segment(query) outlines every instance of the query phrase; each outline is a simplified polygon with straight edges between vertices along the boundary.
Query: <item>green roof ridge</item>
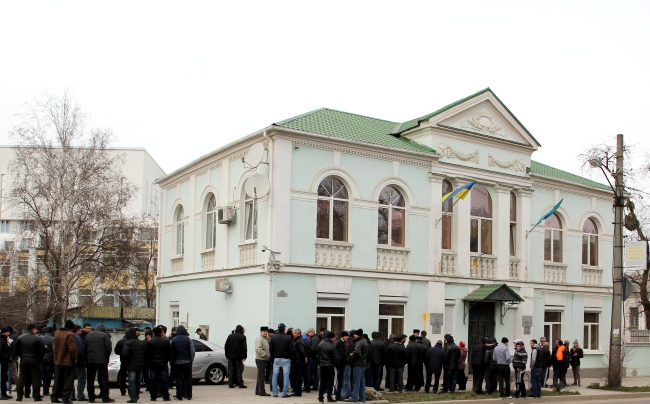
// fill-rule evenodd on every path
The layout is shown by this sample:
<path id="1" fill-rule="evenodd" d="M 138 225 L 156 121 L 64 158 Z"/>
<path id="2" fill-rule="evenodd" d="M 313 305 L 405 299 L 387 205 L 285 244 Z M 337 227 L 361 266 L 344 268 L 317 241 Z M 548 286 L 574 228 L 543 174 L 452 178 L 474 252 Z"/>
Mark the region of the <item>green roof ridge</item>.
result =
<path id="1" fill-rule="evenodd" d="M 611 190 L 609 185 L 600 183 L 563 170 L 558 169 L 542 163 L 532 160 L 530 169 L 532 173 L 552 178 L 566 181 L 607 190 Z"/>

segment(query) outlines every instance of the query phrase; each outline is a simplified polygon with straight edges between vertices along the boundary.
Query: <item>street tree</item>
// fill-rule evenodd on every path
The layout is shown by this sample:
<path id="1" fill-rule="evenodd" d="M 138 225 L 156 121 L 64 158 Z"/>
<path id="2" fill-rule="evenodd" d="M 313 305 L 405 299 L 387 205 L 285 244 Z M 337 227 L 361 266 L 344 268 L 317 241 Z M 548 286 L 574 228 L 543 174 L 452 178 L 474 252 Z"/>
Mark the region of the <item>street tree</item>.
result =
<path id="1" fill-rule="evenodd" d="M 118 281 L 130 263 L 129 246 L 132 234 L 132 220 L 125 212 L 137 188 L 126 180 L 122 172 L 126 155 L 112 148 L 114 137 L 110 129 L 88 128 L 89 118 L 67 90 L 61 97 L 46 94 L 41 98 L 27 104 L 24 112 L 18 114 L 18 123 L 10 133 L 10 138 L 16 146 L 14 156 L 9 165 L 13 180 L 7 199 L 22 222 L 22 237 L 32 242 L 31 247 L 38 251 L 34 287 L 47 290 L 39 295 L 39 303 L 44 305 L 41 321 L 53 320 L 58 323 L 67 318 L 70 307 L 79 307 L 79 290 L 96 290 Z"/>

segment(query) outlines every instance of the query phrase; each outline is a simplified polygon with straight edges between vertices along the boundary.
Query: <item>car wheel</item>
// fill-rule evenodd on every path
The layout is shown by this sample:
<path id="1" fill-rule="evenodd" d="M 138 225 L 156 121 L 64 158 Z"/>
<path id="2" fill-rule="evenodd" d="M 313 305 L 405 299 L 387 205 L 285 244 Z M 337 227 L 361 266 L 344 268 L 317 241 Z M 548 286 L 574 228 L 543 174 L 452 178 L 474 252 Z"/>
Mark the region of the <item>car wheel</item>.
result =
<path id="1" fill-rule="evenodd" d="M 207 383 L 215 385 L 222 384 L 225 378 L 225 369 L 221 366 L 217 364 L 214 364 L 207 369 L 205 379 Z"/>

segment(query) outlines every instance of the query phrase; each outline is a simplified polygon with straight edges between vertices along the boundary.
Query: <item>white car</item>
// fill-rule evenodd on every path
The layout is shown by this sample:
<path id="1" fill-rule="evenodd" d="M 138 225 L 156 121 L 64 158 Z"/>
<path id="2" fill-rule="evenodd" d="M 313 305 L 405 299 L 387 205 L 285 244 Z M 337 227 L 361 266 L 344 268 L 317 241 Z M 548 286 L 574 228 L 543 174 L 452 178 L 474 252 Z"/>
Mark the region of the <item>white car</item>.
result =
<path id="1" fill-rule="evenodd" d="M 195 358 L 192 367 L 192 379 L 196 382 L 204 378 L 208 384 L 222 384 L 227 376 L 227 362 L 223 348 L 208 341 L 196 339 L 192 339 L 195 349 Z M 108 370 L 109 382 L 114 383 L 118 382 L 120 367 L 120 357 L 112 353 L 108 366 Z"/>

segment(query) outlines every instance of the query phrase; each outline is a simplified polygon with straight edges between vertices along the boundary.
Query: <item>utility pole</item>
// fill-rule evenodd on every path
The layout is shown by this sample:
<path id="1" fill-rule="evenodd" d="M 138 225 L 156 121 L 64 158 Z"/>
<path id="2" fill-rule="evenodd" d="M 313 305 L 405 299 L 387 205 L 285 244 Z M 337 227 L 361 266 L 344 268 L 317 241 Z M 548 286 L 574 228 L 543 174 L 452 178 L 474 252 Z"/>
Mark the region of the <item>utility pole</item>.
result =
<path id="1" fill-rule="evenodd" d="M 612 387 L 617 387 L 621 385 L 621 375 L 622 369 L 621 356 L 622 340 L 621 342 L 623 294 L 623 235 L 624 213 L 624 185 L 623 162 L 623 135 L 618 133 L 617 138 L 616 169 L 615 174 L 615 189 L 614 208 L 615 212 L 614 229 L 613 276 L 613 289 L 611 318 L 610 341 L 608 386 Z"/>

